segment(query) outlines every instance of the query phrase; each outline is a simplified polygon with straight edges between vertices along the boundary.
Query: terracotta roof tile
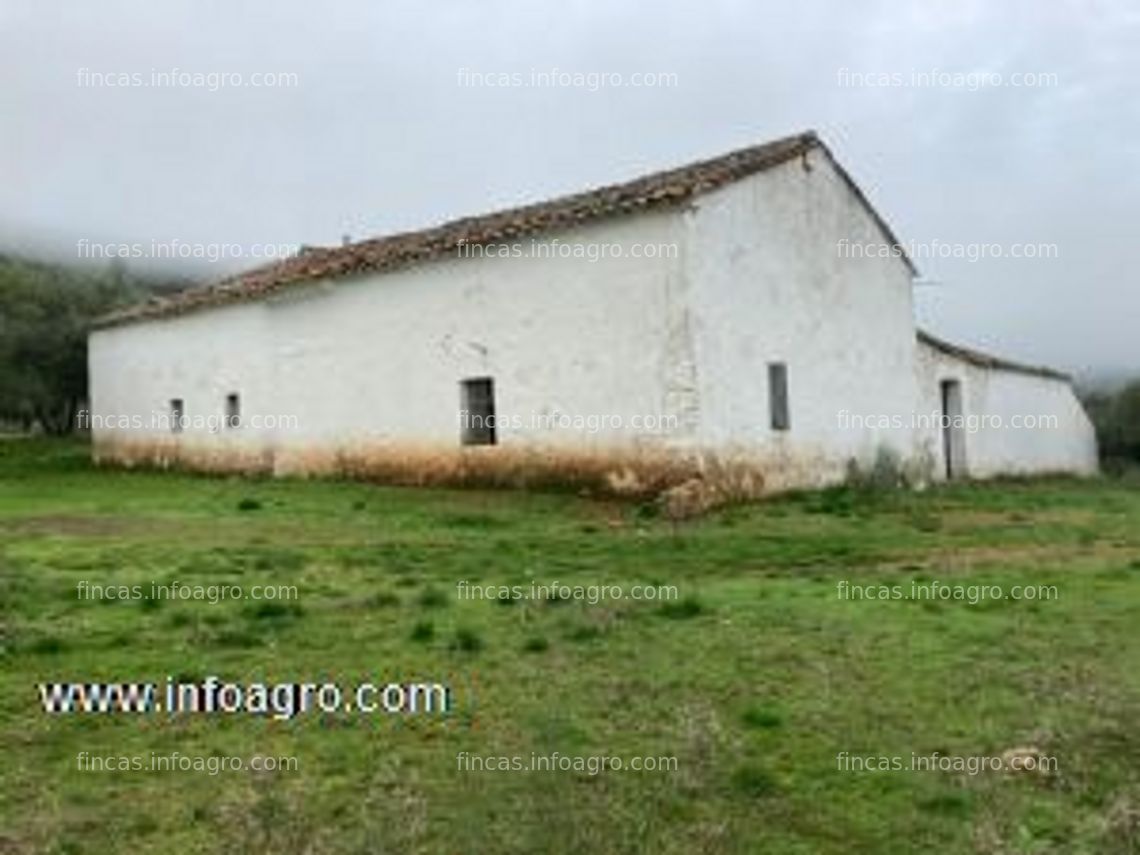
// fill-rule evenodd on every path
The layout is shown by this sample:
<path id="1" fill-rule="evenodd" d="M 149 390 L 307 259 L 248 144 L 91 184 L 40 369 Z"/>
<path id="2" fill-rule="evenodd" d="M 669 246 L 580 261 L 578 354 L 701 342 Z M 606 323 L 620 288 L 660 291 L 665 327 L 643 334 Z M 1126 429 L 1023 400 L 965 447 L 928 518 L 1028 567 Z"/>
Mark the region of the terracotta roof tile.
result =
<path id="1" fill-rule="evenodd" d="M 936 350 L 974 365 L 985 368 L 1011 371 L 1071 382 L 1071 376 L 1047 367 L 1030 365 L 994 356 L 940 339 L 919 328 L 917 335 L 918 341 Z"/>
<path id="2" fill-rule="evenodd" d="M 452 221 L 431 228 L 370 239 L 338 247 L 308 249 L 294 256 L 203 287 L 193 288 L 165 298 L 156 298 L 102 317 L 95 326 L 105 327 L 182 314 L 206 308 L 263 298 L 288 287 L 317 280 L 399 268 L 455 252 L 459 246 L 495 243 L 560 229 L 590 221 L 645 210 L 678 206 L 695 197 L 788 161 L 821 144 L 814 132 L 807 132 L 625 182 L 525 206 Z"/>

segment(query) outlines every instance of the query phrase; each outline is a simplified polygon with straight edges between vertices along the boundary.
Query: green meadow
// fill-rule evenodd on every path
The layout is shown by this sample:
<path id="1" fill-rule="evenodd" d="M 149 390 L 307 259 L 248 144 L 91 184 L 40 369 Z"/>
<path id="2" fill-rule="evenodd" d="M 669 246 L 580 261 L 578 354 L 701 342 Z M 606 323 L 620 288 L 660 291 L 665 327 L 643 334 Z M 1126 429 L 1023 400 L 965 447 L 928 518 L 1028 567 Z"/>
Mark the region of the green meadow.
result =
<path id="1" fill-rule="evenodd" d="M 730 507 L 675 525 L 654 506 L 565 494 L 398 488 L 327 481 L 248 480 L 93 468 L 82 444 L 11 439 L 0 448 L 0 853 L 129 851 L 363 853 L 381 852 L 954 853 L 1127 853 L 1140 851 L 1140 488 L 1129 479 L 1008 481 L 905 493 L 837 489 Z M 245 684 L 440 681 L 451 690 L 445 713 L 309 712 L 289 718 L 224 712 L 47 714 L 37 687 L 44 682 L 196 682 L 210 678 Z M 288 600 L 83 597 L 82 584 L 108 586 L 286 587 Z M 288 769 L 90 769 L 82 758 L 151 758 L 174 755 L 186 758 L 293 758 Z M 669 597 L 462 598 L 459 586 L 651 586 Z M 476 759 L 551 757 L 653 759 L 668 768 L 475 769 Z M 956 760 L 1017 755 L 1052 762 L 1048 770 L 966 769 Z M 913 583 L 963 596 L 884 599 L 850 597 L 854 585 L 910 591 Z M 936 757 L 945 768 L 854 768 L 852 758 Z M 1024 585 L 1041 596 L 997 598 Z"/>

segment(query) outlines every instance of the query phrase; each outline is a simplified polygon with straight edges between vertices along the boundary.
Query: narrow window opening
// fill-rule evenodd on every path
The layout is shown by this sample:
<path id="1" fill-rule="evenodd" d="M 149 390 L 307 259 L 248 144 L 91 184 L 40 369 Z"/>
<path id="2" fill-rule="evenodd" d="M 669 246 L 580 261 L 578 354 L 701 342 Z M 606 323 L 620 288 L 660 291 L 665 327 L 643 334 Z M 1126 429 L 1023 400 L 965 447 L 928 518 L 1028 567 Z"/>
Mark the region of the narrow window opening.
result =
<path id="1" fill-rule="evenodd" d="M 183 398 L 174 398 L 170 400 L 170 425 L 172 433 L 181 433 L 183 429 L 185 410 Z"/>
<path id="2" fill-rule="evenodd" d="M 231 393 L 226 396 L 225 412 L 225 424 L 227 428 L 234 429 L 238 428 L 241 423 L 241 413 L 240 396 L 236 393 Z"/>
<path id="3" fill-rule="evenodd" d="M 768 368 L 769 394 L 769 405 L 771 429 L 778 431 L 786 431 L 790 429 L 790 411 L 789 407 L 787 367 L 785 363 L 769 363 Z"/>
<path id="4" fill-rule="evenodd" d="M 492 377 L 464 379 L 461 383 L 461 409 L 460 413 L 461 431 L 461 442 L 465 445 L 496 445 L 494 388 Z"/>

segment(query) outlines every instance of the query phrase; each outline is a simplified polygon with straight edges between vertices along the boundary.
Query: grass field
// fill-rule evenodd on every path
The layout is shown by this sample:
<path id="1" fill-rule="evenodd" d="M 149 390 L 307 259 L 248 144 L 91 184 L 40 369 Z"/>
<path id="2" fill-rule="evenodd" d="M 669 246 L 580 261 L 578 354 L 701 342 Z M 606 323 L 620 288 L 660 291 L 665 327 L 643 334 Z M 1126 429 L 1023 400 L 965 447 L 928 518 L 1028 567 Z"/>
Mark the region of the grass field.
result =
<path id="1" fill-rule="evenodd" d="M 8 439 L 0 453 L 0 852 L 430 852 L 1115 853 L 1140 851 L 1140 489 L 1123 481 L 1049 481 L 949 487 L 918 494 L 833 491 L 729 508 L 676 527 L 645 507 L 556 494 L 395 489 L 347 483 L 250 481 L 92 469 L 81 445 Z M 244 714 L 47 715 L 36 687 L 43 681 L 164 681 L 169 674 L 185 680 L 326 682 L 440 680 L 453 689 L 448 715 L 310 713 L 286 720 Z M 77 584 L 169 584 L 296 586 L 289 603 L 82 599 Z M 526 585 L 531 581 L 569 585 L 675 585 L 675 600 L 460 600 L 456 583 Z M 1031 748 L 1057 761 L 1052 773 L 845 769 L 836 756 L 967 758 Z M 463 771 L 458 753 L 677 758 L 674 770 Z M 176 752 L 187 757 L 295 757 L 295 771 L 82 771 L 77 755 L 148 757 Z M 837 596 L 839 583 L 910 586 L 912 580 L 960 585 L 1054 586 L 1047 599 L 853 600 Z"/>

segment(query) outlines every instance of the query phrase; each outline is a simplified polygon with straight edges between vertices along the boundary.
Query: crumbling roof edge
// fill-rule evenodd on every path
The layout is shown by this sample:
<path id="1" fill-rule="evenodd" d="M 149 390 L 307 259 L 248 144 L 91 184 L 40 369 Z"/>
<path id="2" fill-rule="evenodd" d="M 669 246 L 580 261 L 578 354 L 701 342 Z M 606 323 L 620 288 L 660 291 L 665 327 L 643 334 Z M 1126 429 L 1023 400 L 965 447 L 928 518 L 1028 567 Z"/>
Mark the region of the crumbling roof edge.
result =
<path id="1" fill-rule="evenodd" d="M 919 342 L 948 355 L 958 358 L 973 365 L 985 368 L 1010 371 L 1049 378 L 1072 383 L 1072 375 L 1048 367 L 1024 364 L 951 343 L 939 338 L 920 328 L 917 332 L 917 338 Z"/>
<path id="2" fill-rule="evenodd" d="M 643 175 L 633 179 L 530 204 L 452 220 L 436 226 L 372 238 L 343 246 L 318 248 L 208 284 L 165 297 L 159 297 L 107 314 L 95 321 L 95 330 L 182 315 L 206 309 L 263 300 L 289 287 L 361 274 L 395 270 L 438 258 L 463 246 L 506 242 L 645 211 L 680 207 L 693 199 L 795 159 L 818 147 L 894 246 L 902 247 L 887 223 L 814 131 L 806 131 L 682 166 Z M 918 272 L 904 249 L 901 256 L 914 276 Z"/>
<path id="3" fill-rule="evenodd" d="M 644 175 L 634 179 L 508 209 L 456 219 L 432 227 L 368 239 L 344 246 L 316 249 L 165 298 L 156 298 L 104 315 L 93 325 L 98 329 L 184 314 L 193 311 L 263 298 L 291 285 L 361 273 L 385 271 L 420 263 L 456 249 L 459 245 L 502 242 L 647 210 L 677 207 L 694 198 L 791 160 L 821 143 L 814 131 L 808 131 L 685 165 Z"/>

